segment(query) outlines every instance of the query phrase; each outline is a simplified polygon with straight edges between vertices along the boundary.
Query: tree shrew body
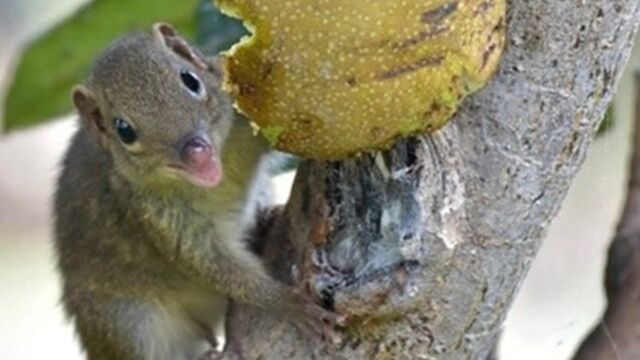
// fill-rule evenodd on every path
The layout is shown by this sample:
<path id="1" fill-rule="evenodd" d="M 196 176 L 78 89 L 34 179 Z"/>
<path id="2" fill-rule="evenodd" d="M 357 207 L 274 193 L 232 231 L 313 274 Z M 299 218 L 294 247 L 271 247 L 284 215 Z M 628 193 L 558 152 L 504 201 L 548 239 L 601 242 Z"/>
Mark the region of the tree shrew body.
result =
<path id="1" fill-rule="evenodd" d="M 259 195 L 269 180 L 265 170 L 266 143 L 253 134 L 248 122 L 233 110 L 231 99 L 221 91 L 221 74 L 216 60 L 204 57 L 184 40 L 168 24 L 156 24 L 151 34 L 135 34 L 116 41 L 98 58 L 85 84 L 74 88 L 72 98 L 80 116 L 82 126 L 75 135 L 64 160 L 55 198 L 55 233 L 59 267 L 63 281 L 63 302 L 67 313 L 73 321 L 89 359 L 200 359 L 220 353 L 224 349 L 226 308 L 229 300 L 247 303 L 282 314 L 306 330 L 333 337 L 332 327 L 341 321 L 338 316 L 315 304 L 289 286 L 271 278 L 255 255 L 247 249 L 246 237 L 255 222 Z"/>

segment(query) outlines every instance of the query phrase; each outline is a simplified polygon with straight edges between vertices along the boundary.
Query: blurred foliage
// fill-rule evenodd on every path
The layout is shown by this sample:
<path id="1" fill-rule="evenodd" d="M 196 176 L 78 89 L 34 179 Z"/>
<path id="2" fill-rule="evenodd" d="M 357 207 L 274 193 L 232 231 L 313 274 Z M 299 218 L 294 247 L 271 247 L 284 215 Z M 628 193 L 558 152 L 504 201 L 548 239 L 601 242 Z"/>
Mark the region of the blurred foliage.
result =
<path id="1" fill-rule="evenodd" d="M 196 20 L 197 32 L 195 40 L 205 54 L 215 54 L 228 49 L 234 44 L 238 42 L 242 37 L 249 34 L 243 25 L 241 21 L 227 16 L 221 13 L 219 9 L 215 7 L 212 0 L 201 0 L 196 16 Z"/>
<path id="2" fill-rule="evenodd" d="M 147 31 L 154 22 L 163 21 L 171 23 L 185 36 L 194 39 L 204 47 L 205 52 L 212 53 L 227 48 L 246 33 L 240 22 L 221 14 L 213 5 L 212 0 L 138 0 L 134 1 L 122 0 L 95 0 L 80 9 L 74 14 L 34 41 L 27 47 L 19 60 L 13 80 L 4 103 L 4 120 L 3 131 L 7 131 L 32 126 L 71 111 L 70 90 L 74 85 L 83 81 L 93 60 L 111 41 L 125 33 L 133 31 Z"/>
<path id="3" fill-rule="evenodd" d="M 291 154 L 275 151 L 272 153 L 278 155 L 273 156 L 270 162 L 269 173 L 274 176 L 290 172 L 296 170 L 300 163 L 300 158 L 297 156 Z"/>
<path id="4" fill-rule="evenodd" d="M 614 128 L 615 124 L 615 105 L 612 103 L 607 110 L 601 123 L 596 136 L 599 137 L 608 133 Z"/>

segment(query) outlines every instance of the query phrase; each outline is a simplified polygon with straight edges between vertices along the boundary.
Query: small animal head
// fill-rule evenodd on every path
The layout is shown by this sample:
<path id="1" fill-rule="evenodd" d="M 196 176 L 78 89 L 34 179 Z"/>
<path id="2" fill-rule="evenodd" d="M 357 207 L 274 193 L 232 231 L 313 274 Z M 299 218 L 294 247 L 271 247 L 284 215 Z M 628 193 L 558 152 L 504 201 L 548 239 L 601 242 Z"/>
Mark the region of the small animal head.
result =
<path id="1" fill-rule="evenodd" d="M 162 23 L 154 25 L 152 34 L 131 35 L 115 42 L 97 60 L 86 84 L 75 86 L 72 95 L 72 100 L 79 113 L 86 130 L 101 147 L 111 154 L 116 171 L 130 182 L 147 188 L 184 186 L 204 188 L 216 187 L 222 178 L 221 151 L 232 124 L 234 111 L 228 97 L 222 93 L 220 73 L 213 61 L 208 60 L 181 38 L 170 25 Z"/>

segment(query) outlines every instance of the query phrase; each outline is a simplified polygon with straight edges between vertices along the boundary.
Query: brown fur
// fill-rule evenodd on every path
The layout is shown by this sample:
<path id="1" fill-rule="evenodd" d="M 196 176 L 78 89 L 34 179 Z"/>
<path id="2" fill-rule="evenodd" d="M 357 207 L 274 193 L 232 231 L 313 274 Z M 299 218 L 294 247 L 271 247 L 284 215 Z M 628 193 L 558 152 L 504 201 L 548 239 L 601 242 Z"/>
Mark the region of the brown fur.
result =
<path id="1" fill-rule="evenodd" d="M 55 232 L 59 267 L 63 278 L 63 300 L 67 313 L 73 320 L 89 359 L 194 359 L 206 352 L 213 328 L 224 319 L 227 298 L 273 310 L 298 314 L 302 325 L 323 329 L 322 321 L 336 322 L 336 318 L 319 307 L 308 303 L 290 288 L 268 276 L 257 257 L 247 249 L 243 238 L 254 222 L 258 190 L 265 186 L 266 177 L 262 160 L 266 146 L 252 131 L 244 119 L 238 119 L 227 96 L 220 91 L 220 78 L 215 61 L 203 57 L 188 45 L 168 25 L 158 24 L 152 34 L 133 35 L 117 41 L 97 60 L 86 84 L 75 88 L 73 98 L 83 125 L 75 136 L 65 158 L 55 197 Z M 176 145 L 192 131 L 206 131 L 223 164 L 223 181 L 214 189 L 203 189 L 163 172 L 163 165 L 177 157 Z M 131 122 L 139 135 L 135 146 L 125 146 L 118 139 L 112 125 L 113 117 L 121 117 Z M 183 68 L 196 73 L 206 88 L 206 98 L 194 98 L 180 81 L 179 73 Z"/>

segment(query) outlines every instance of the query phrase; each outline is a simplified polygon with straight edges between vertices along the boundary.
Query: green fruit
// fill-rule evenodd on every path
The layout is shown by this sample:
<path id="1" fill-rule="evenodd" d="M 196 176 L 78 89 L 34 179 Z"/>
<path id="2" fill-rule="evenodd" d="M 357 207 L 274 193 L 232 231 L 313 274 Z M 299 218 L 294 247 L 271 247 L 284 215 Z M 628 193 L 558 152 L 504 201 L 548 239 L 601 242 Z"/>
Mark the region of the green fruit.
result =
<path id="1" fill-rule="evenodd" d="M 278 149 L 311 158 L 338 159 L 364 150 L 388 148 L 397 137 L 439 129 L 452 116 L 464 96 L 482 87 L 496 70 L 503 49 L 505 34 L 505 0 L 217 0 L 218 5 L 227 13 L 242 19 L 254 35 L 244 39 L 225 55 L 226 88 L 235 99 L 237 108 L 254 121 Z"/>

